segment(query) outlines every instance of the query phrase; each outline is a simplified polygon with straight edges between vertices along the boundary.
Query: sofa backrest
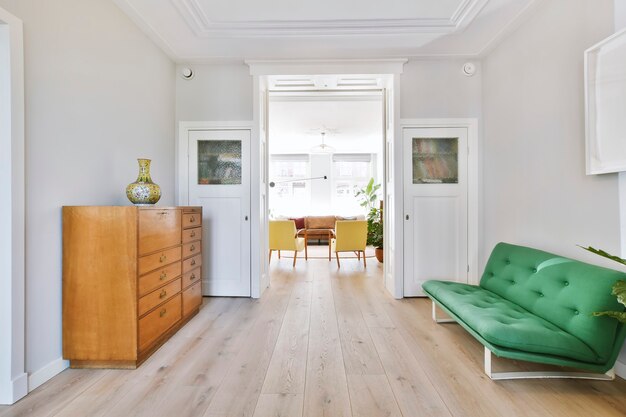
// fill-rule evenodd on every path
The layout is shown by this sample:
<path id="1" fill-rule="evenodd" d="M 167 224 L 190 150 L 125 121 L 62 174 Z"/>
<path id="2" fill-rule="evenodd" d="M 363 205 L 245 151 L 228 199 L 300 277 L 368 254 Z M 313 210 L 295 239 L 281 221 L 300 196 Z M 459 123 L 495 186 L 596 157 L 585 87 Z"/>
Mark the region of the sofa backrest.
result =
<path id="1" fill-rule="evenodd" d="M 305 219 L 305 227 L 308 229 L 334 229 L 335 225 L 336 217 L 334 216 L 306 216 Z"/>
<path id="2" fill-rule="evenodd" d="M 621 327 L 617 320 L 606 317 L 594 317 L 591 313 L 606 310 L 621 311 L 625 309 L 611 293 L 613 284 L 619 280 L 626 280 L 626 274 L 613 270 L 562 257 L 535 249 L 503 243 L 499 243 L 492 252 L 481 280 L 480 287 L 497 294 L 555 325 L 586 343 L 598 356 L 598 360 L 607 360 L 613 351 L 616 337 Z"/>

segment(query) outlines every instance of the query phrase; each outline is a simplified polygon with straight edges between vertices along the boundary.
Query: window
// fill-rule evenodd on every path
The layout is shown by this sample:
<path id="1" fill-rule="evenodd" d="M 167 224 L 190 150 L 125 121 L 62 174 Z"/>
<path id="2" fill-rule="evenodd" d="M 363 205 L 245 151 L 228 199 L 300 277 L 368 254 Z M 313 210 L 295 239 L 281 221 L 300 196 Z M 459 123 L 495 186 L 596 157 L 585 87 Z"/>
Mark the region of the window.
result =
<path id="1" fill-rule="evenodd" d="M 333 212 L 339 215 L 350 216 L 361 214 L 366 214 L 365 209 L 360 206 L 355 195 L 357 191 L 367 185 L 371 177 L 376 177 L 375 172 L 373 159 L 371 154 L 335 154 L 332 161 L 333 169 L 332 204 L 333 208 Z"/>
<path id="2" fill-rule="evenodd" d="M 305 181 L 309 176 L 309 159 L 308 155 L 270 155 L 270 181 L 274 183 L 275 187 L 270 187 L 270 207 L 273 215 L 297 216 L 301 216 L 305 214 L 310 204 L 310 181 Z"/>

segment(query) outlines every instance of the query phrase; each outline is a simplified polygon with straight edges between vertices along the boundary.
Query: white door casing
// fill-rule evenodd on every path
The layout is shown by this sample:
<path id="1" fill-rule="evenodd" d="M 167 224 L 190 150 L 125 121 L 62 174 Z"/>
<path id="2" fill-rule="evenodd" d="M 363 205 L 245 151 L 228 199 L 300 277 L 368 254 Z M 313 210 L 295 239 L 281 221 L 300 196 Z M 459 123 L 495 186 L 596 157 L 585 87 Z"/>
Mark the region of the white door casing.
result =
<path id="1" fill-rule="evenodd" d="M 251 232 L 250 207 L 250 144 L 251 134 L 250 130 L 190 130 L 188 136 L 188 204 L 203 207 L 203 294 L 211 296 L 240 296 L 249 297 L 251 293 L 250 268 L 250 236 Z M 231 184 L 200 183 L 205 182 L 204 177 L 199 180 L 199 148 L 210 145 L 211 151 L 200 151 L 201 155 L 215 156 L 214 151 L 222 152 L 217 160 L 223 161 L 239 158 L 230 154 L 231 150 L 221 151 L 219 147 L 226 143 L 235 145 L 240 144 L 241 156 L 241 173 L 239 182 Z M 228 168 L 215 174 L 216 178 L 228 172 Z"/>
<path id="2" fill-rule="evenodd" d="M 468 249 L 468 129 L 461 127 L 436 127 L 432 128 L 411 128 L 403 130 L 404 168 L 404 296 L 424 296 L 421 284 L 430 279 L 446 280 L 467 283 L 469 274 Z M 419 165 L 438 174 L 443 165 L 458 167 L 458 181 L 454 183 L 414 183 L 413 177 L 414 165 L 413 159 L 414 141 L 420 141 L 424 148 L 414 157 L 420 161 Z M 435 151 L 430 146 L 438 147 L 445 144 L 456 146 L 456 161 L 454 155 L 443 158 L 450 158 L 446 164 L 435 164 L 429 151 Z"/>
<path id="3" fill-rule="evenodd" d="M 399 116 L 400 97 L 398 93 L 400 89 L 400 78 L 396 76 L 386 78 L 383 99 L 384 156 L 385 160 L 384 185 L 385 204 L 383 212 L 384 218 L 384 259 L 383 268 L 385 289 L 393 296 L 398 299 L 403 297 L 403 261 L 402 244 L 403 234 L 402 230 L 403 224 L 401 215 L 403 208 L 401 204 L 403 191 L 402 176 L 402 152 Z"/>
<path id="4" fill-rule="evenodd" d="M 0 93 L 0 202 L 0 228 L 2 232 L 0 239 L 0 404 L 11 404 L 28 394 L 28 376 L 25 371 L 25 243 L 24 115 L 23 26 L 22 21 L 4 9 L 0 8 Z"/>
<path id="5" fill-rule="evenodd" d="M 253 138 L 259 137 L 258 141 L 253 140 L 251 149 L 253 156 L 252 166 L 253 178 L 258 178 L 258 189 L 255 185 L 257 181 L 253 182 L 251 212 L 257 212 L 259 216 L 252 216 L 252 242 L 258 242 L 258 245 L 252 245 L 251 259 L 252 265 L 252 280 L 251 297 L 260 298 L 265 290 L 270 284 L 269 266 L 266 260 L 266 256 L 269 251 L 269 242 L 268 173 L 269 157 L 268 153 L 269 131 L 269 96 L 266 78 L 254 77 L 254 100 L 257 104 L 254 108 L 254 117 L 257 121 L 253 129 Z"/>

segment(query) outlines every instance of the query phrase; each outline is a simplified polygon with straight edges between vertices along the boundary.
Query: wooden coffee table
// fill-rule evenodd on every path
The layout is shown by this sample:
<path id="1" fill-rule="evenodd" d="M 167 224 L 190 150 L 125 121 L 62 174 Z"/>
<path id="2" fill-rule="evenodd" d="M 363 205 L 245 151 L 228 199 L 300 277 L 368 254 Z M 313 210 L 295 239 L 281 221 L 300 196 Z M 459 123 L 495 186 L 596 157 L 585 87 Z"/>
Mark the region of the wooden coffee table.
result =
<path id="1" fill-rule="evenodd" d="M 309 237 L 308 236 L 308 231 L 313 230 L 318 233 L 315 234 L 318 235 L 320 231 L 321 232 L 325 232 L 327 233 L 328 241 L 328 258 L 330 262 L 331 260 L 331 239 L 335 237 L 334 229 L 304 229 L 305 249 L 305 259 L 308 259 L 308 241 Z"/>

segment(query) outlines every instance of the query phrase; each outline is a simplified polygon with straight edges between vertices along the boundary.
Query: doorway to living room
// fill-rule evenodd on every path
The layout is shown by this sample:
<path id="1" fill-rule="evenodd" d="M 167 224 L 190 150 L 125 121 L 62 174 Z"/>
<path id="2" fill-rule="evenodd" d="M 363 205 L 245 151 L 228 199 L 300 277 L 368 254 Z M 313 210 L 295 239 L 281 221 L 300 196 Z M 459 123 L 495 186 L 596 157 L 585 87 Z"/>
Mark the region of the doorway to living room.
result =
<path id="1" fill-rule="evenodd" d="M 272 267 L 306 267 L 306 263 L 323 260 L 337 269 L 373 266 L 379 262 L 375 257 L 377 251 L 382 262 L 385 156 L 385 93 L 378 77 L 334 76 L 269 77 L 267 126 L 269 237 L 269 260 Z"/>
<path id="2" fill-rule="evenodd" d="M 297 92 L 302 91 L 338 92 L 366 90 L 377 90 L 382 91 L 384 156 L 382 191 L 384 203 L 384 253 L 385 261 L 382 266 L 384 288 L 395 298 L 402 298 L 403 285 L 402 252 L 402 156 L 400 118 L 400 79 L 406 59 L 374 59 L 370 60 L 303 60 L 299 61 L 247 60 L 254 86 L 253 109 L 252 154 L 256 155 L 252 160 L 253 182 L 258 183 L 258 187 L 253 187 L 251 195 L 252 297 L 260 297 L 270 284 L 268 256 L 269 252 L 269 210 L 268 205 L 269 189 L 269 124 L 271 118 L 269 104 L 270 95 L 278 90 L 275 81 L 279 80 L 283 91 Z"/>

